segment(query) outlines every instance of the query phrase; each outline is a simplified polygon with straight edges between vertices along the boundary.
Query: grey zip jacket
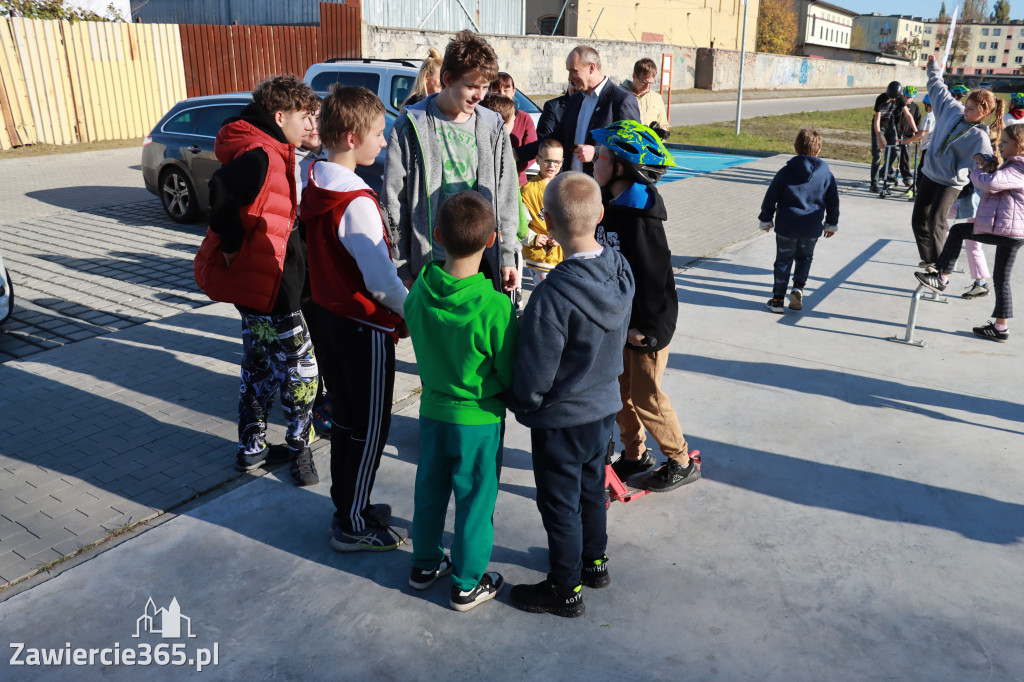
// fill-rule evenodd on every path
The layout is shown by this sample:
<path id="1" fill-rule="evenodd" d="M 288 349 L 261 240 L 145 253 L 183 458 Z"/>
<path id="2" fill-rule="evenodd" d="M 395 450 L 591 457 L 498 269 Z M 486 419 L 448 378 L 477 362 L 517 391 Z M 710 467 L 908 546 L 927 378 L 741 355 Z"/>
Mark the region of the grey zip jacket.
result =
<path id="1" fill-rule="evenodd" d="M 388 228 L 392 254 L 400 279 L 414 279 L 432 259 L 431 239 L 439 206 L 442 166 L 434 118 L 427 113 L 428 103 L 436 94 L 405 108 L 390 132 L 380 205 Z M 499 114 L 477 105 L 475 129 L 479 154 L 476 190 L 492 204 L 496 215 L 499 238 L 483 255 L 489 261 L 496 277 L 500 277 L 500 266 L 514 267 L 521 246 L 516 237 L 520 216 L 518 175 L 508 133 Z"/>
<path id="2" fill-rule="evenodd" d="M 930 141 L 922 169 L 925 175 L 936 183 L 947 186 L 962 187 L 968 183 L 971 169 L 975 167 L 973 156 L 978 153 L 990 155 L 992 151 L 988 127 L 980 123 L 969 129 L 963 119 L 964 105 L 957 101 L 949 92 L 943 80 L 941 66 L 936 62 L 928 62 L 928 93 L 935 117 L 935 128 L 929 135 Z M 946 141 L 950 136 L 955 137 L 947 145 Z"/>

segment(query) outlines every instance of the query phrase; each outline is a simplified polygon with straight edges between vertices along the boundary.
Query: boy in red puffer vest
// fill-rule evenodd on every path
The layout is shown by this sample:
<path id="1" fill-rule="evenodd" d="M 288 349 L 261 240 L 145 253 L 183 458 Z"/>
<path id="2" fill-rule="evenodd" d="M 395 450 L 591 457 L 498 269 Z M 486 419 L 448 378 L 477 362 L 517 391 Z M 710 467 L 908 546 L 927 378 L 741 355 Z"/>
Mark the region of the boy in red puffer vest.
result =
<path id="1" fill-rule="evenodd" d="M 310 412 L 317 389 L 317 364 L 300 307 L 300 297 L 305 277 L 305 244 L 296 223 L 298 197 L 295 175 L 295 149 L 310 126 L 317 99 L 311 88 L 294 76 L 277 76 L 259 84 L 253 92 L 253 103 L 245 107 L 237 118 L 229 119 L 219 131 L 213 150 L 223 165 L 210 179 L 210 227 L 193 264 L 197 283 L 212 300 L 234 303 L 241 314 L 243 345 L 236 468 L 247 472 L 269 461 L 291 460 L 291 477 L 298 486 L 315 485 L 319 479 L 309 450 Z M 285 446 L 267 447 L 265 422 L 278 390 L 288 422 Z"/>
<path id="2" fill-rule="evenodd" d="M 379 151 L 386 146 L 384 105 L 366 87 L 334 87 L 322 104 L 320 116 L 320 138 L 328 153 L 327 159 L 314 162 L 301 205 L 300 216 L 307 229 L 311 294 L 321 313 L 319 325 L 325 346 L 319 349 L 323 375 L 331 391 L 331 494 L 335 509 L 331 532 L 330 546 L 341 552 L 394 550 L 405 538 L 389 526 L 390 507 L 370 504 L 370 496 L 390 427 L 395 367 L 395 345 L 399 337 L 408 336 L 402 315 L 407 292 L 390 257 L 390 248 L 376 196 L 355 171 L 357 165 L 372 165 Z"/>

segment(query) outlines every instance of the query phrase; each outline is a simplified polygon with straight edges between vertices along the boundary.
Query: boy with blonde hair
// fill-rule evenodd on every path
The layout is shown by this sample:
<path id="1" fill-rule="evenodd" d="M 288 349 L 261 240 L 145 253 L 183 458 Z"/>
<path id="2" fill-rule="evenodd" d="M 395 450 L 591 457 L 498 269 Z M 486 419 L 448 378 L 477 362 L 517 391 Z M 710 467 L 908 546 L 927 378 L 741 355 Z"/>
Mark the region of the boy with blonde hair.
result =
<path id="1" fill-rule="evenodd" d="M 550 571 L 546 579 L 534 585 L 517 585 L 510 593 L 511 604 L 525 611 L 575 617 L 585 613 L 581 587 L 601 588 L 609 585 L 605 496 L 605 454 L 620 401 L 618 383 L 634 285 L 633 273 L 618 251 L 600 246 L 594 234 L 602 215 L 601 190 L 593 179 L 581 172 L 567 172 L 550 181 L 544 193 L 544 218 L 549 231 L 563 248 L 566 257 L 534 291 L 525 309 L 509 405 L 519 421 L 531 429 L 532 456 L 537 493 L 537 503 L 548 538 Z"/>
<path id="2" fill-rule="evenodd" d="M 543 199 L 545 190 L 549 183 L 560 171 L 564 162 L 562 143 L 554 139 L 547 139 L 540 143 L 537 159 L 540 171 L 521 189 L 522 201 L 529 215 L 528 233 L 523 240 L 523 260 L 532 273 L 536 283 L 543 281 L 547 275 L 564 257 L 561 245 L 550 235 L 543 216 L 544 203 Z"/>
<path id="3" fill-rule="evenodd" d="M 307 227 L 312 298 L 322 308 L 321 329 L 326 345 L 320 349 L 323 371 L 331 390 L 331 495 L 335 508 L 329 544 L 339 552 L 394 550 L 405 539 L 387 523 L 391 510 L 385 505 L 370 505 L 370 496 L 390 427 L 395 367 L 395 343 L 407 334 L 403 320 L 407 290 L 399 278 L 390 257 L 389 244 L 374 193 L 355 172 L 356 167 L 370 165 L 386 144 L 384 106 L 366 87 L 334 87 L 321 106 L 320 135 L 329 157 L 313 164 L 301 207 L 301 218 Z"/>

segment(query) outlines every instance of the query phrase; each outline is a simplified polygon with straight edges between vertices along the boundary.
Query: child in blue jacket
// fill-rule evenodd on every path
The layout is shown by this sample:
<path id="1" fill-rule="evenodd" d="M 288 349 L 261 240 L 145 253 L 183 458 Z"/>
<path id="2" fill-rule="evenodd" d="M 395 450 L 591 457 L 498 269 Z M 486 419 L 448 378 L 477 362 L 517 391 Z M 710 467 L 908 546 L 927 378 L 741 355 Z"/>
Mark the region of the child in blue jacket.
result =
<path id="1" fill-rule="evenodd" d="M 795 269 L 789 306 L 793 311 L 802 309 L 803 290 L 808 278 L 816 242 L 823 232 L 826 238 L 832 237 L 838 229 L 839 203 L 837 183 L 827 164 L 818 158 L 823 140 L 815 129 L 800 129 L 795 142 L 796 155 L 775 176 L 766 193 L 759 218 L 761 229 L 767 232 L 774 226 L 776 230 L 777 253 L 774 265 L 774 284 L 772 298 L 765 304 L 770 312 L 784 314 L 784 300 L 795 260 Z"/>

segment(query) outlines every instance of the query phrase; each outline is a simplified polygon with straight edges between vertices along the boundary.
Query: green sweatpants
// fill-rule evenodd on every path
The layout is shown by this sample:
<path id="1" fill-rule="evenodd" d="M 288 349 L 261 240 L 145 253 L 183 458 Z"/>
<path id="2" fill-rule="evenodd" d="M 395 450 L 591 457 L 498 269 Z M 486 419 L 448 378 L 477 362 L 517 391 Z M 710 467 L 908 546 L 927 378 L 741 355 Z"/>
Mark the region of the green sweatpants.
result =
<path id="1" fill-rule="evenodd" d="M 493 542 L 493 517 L 503 450 L 504 422 L 485 425 L 460 425 L 443 422 L 420 416 L 420 451 L 416 477 L 412 535 L 413 545 L 412 566 L 421 569 L 433 569 L 442 560 L 444 553 L 442 539 L 449 500 L 454 492 L 455 502 L 454 538 L 451 549 L 453 565 L 452 583 L 461 590 L 471 590 L 478 584 L 489 564 Z"/>

